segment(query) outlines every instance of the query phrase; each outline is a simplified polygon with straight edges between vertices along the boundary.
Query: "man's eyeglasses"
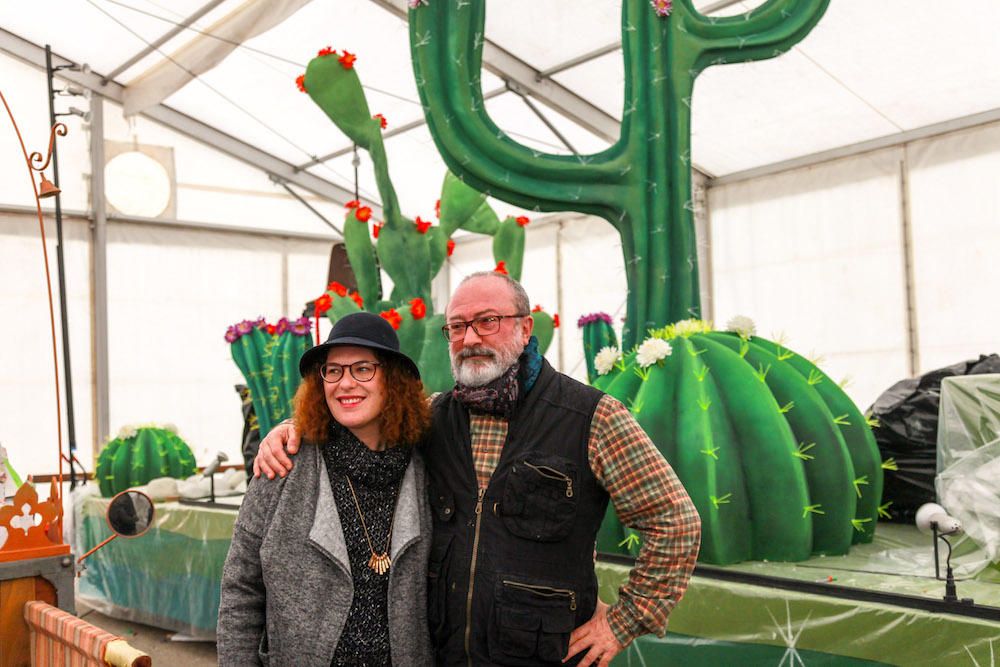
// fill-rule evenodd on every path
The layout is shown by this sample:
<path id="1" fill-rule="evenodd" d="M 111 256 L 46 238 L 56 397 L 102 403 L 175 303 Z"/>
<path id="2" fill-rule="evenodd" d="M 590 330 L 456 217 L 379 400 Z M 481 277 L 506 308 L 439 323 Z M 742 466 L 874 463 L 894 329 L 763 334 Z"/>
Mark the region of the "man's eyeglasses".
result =
<path id="1" fill-rule="evenodd" d="M 470 325 L 477 335 L 482 336 L 494 334 L 499 331 L 501 320 L 507 318 L 515 319 L 528 316 L 525 314 L 514 314 L 512 315 L 494 315 L 479 317 L 469 321 L 453 322 L 442 327 L 442 331 L 445 337 L 450 341 L 456 341 L 463 340 Z"/>
<path id="2" fill-rule="evenodd" d="M 321 377 L 325 382 L 332 383 L 338 383 L 344 376 L 345 368 L 348 369 L 352 377 L 359 382 L 367 382 L 373 379 L 376 373 L 377 369 L 381 364 L 377 362 L 362 360 L 353 363 L 349 365 L 343 365 L 335 363 L 328 363 L 320 366 L 319 373 Z"/>

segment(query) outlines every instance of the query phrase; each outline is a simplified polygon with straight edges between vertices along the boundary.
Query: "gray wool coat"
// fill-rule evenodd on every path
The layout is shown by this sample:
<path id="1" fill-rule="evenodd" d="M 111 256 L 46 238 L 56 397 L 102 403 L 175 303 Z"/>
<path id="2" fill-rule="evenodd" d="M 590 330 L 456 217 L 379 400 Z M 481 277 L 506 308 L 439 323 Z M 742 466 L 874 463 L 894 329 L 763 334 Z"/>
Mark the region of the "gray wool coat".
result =
<path id="1" fill-rule="evenodd" d="M 319 446 L 303 445 L 289 474 L 284 479 L 256 479 L 250 484 L 236 523 L 231 547 L 224 567 L 217 633 L 219 664 L 223 667 L 269 666 L 329 667 L 351 606 L 353 589 L 348 553 L 328 475 Z M 398 667 L 433 665 L 426 610 L 426 578 L 431 539 L 431 518 L 426 496 L 425 464 L 416 451 L 402 479 L 392 531 L 388 594 L 388 618 L 392 663 Z"/>

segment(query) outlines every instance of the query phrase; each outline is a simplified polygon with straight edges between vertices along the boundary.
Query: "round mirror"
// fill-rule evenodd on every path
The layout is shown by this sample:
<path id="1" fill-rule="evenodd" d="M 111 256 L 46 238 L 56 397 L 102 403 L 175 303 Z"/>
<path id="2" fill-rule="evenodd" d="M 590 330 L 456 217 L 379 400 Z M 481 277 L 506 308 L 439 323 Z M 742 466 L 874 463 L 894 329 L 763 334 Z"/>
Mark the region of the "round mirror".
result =
<path id="1" fill-rule="evenodd" d="M 127 490 L 116 495 L 110 503 L 107 512 L 107 521 L 112 531 L 123 537 L 136 537 L 146 532 L 152 523 L 154 512 L 153 502 L 145 493 L 133 490 Z"/>

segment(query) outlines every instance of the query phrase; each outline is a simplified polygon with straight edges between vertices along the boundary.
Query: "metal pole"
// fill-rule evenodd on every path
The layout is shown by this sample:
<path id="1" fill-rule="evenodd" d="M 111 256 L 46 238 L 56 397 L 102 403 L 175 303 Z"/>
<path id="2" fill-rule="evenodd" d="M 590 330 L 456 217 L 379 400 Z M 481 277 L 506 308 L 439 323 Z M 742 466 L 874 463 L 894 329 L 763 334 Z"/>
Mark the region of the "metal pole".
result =
<path id="1" fill-rule="evenodd" d="M 90 136 L 92 231 L 92 269 L 93 303 L 92 338 L 94 385 L 94 456 L 96 461 L 98 449 L 110 436 L 110 406 L 108 332 L 107 237 L 108 225 L 104 181 L 105 154 L 104 149 L 104 125 L 103 121 L 104 97 L 94 93 L 90 105 L 91 117 Z"/>
<path id="2" fill-rule="evenodd" d="M 75 465 L 73 460 L 76 450 L 75 426 L 70 353 L 68 330 L 62 224 L 61 195 L 56 194 L 55 202 L 57 272 L 60 303 L 60 312 L 63 355 L 64 383 L 66 398 L 69 470 L 70 490 L 74 489 L 76 485 Z M 56 119 L 54 104 L 54 72 L 50 45 L 46 45 L 45 50 L 49 104 L 50 126 L 55 125 Z M 53 183 L 59 187 L 58 151 L 54 143 L 52 151 Z"/>
<path id="3" fill-rule="evenodd" d="M 909 180 L 909 162 L 907 144 L 902 146 L 902 158 L 900 162 L 900 175 L 901 221 L 902 231 L 901 235 L 903 262 L 903 274 L 906 303 L 905 317 L 908 372 L 911 377 L 915 377 L 920 370 L 919 340 L 915 278 Z"/>

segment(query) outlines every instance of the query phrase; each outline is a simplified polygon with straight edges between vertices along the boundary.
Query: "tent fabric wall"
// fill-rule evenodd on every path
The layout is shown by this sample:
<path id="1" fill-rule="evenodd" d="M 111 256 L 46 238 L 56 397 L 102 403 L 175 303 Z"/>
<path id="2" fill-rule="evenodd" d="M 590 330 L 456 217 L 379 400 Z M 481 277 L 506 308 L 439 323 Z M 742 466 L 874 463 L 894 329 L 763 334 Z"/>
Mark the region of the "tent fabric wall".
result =
<path id="1" fill-rule="evenodd" d="M 754 318 L 760 335 L 778 339 L 785 333 L 789 347 L 808 356 L 818 354 L 826 359 L 820 366 L 834 378 L 852 377 L 846 391 L 864 409 L 883 389 L 908 373 L 907 333 L 900 186 L 900 150 L 891 149 L 816 166 L 709 189 L 715 319 L 718 327 L 739 313 Z"/>
<path id="2" fill-rule="evenodd" d="M 996 298 L 998 278 L 997 258 L 1000 244 L 1000 122 L 988 126 L 916 142 L 908 147 L 909 174 L 917 318 L 919 325 L 919 353 L 921 372 L 1000 350 L 1000 313 Z"/>
<path id="3" fill-rule="evenodd" d="M 326 242 L 126 223 L 111 223 L 108 232 L 109 363 L 111 427 L 114 432 L 126 425 L 149 422 L 175 424 L 201 463 L 221 449 L 238 462 L 243 424 L 239 399 L 232 385 L 243 381 L 223 338 L 227 326 L 238 320 L 263 316 L 273 322 L 283 315 L 298 316 L 306 302 L 321 292 L 326 283 L 330 245 Z M 14 315 L 4 338 L 3 373 L 0 377 L 0 404 L 8 418 L 0 422 L 0 440 L 10 453 L 16 469 L 24 474 L 56 471 L 56 434 L 48 316 L 37 224 L 29 215 L 0 214 L 0 309 Z M 64 225 L 68 302 L 78 458 L 91 471 L 96 452 L 110 434 L 93 433 L 93 363 L 91 347 L 92 290 L 90 280 L 91 246 L 87 221 L 66 219 Z M 54 224 L 48 218 L 49 250 L 59 337 L 58 296 L 55 274 Z"/>
<path id="4" fill-rule="evenodd" d="M 0 213 L 0 312 L 6 313 L 0 357 L 0 441 L 7 450 L 13 466 L 22 475 L 56 472 L 58 465 L 58 444 L 49 309 L 37 218 L 32 214 Z M 93 421 L 92 408 L 90 246 L 87 221 L 66 217 L 63 224 L 66 288 L 75 409 L 75 429 L 79 448 L 78 456 L 89 468 Z M 60 375 L 60 396 L 64 437 L 67 430 L 60 314 L 56 261 L 55 223 L 46 217 L 47 250 L 51 275 Z M 64 452 L 69 443 L 64 439 Z"/>

